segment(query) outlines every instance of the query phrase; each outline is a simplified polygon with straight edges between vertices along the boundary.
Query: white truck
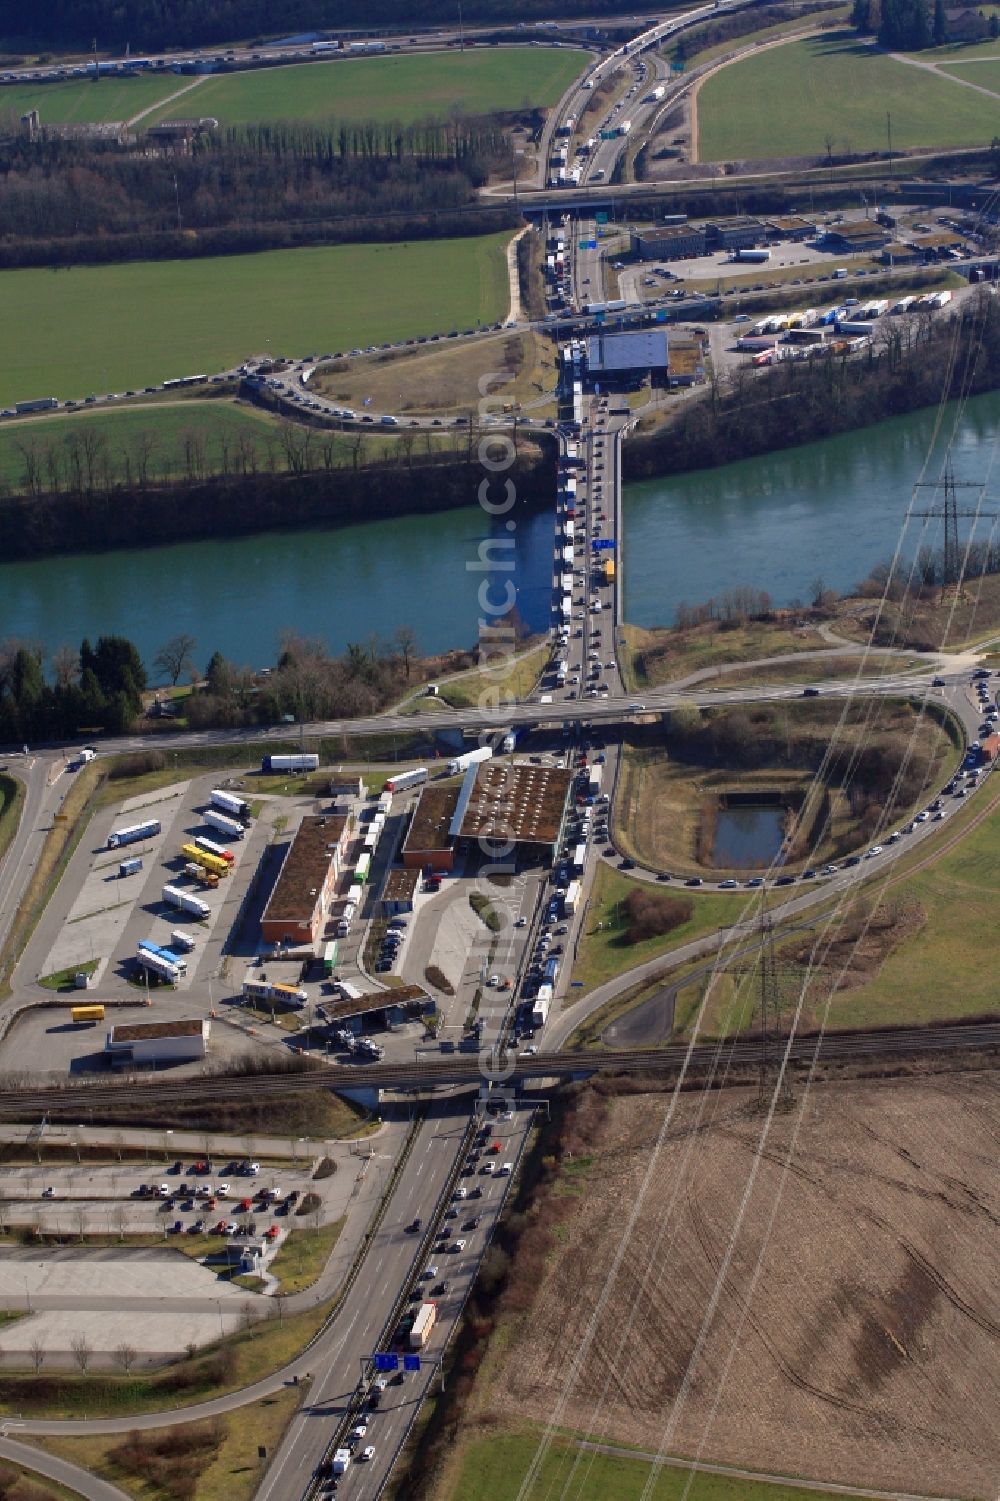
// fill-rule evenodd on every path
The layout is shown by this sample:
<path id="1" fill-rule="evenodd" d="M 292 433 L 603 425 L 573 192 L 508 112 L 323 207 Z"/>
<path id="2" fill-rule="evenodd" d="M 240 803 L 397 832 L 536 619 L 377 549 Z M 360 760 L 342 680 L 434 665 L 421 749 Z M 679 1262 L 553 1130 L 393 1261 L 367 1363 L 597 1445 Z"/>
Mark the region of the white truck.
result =
<path id="1" fill-rule="evenodd" d="M 196 917 L 200 920 L 207 919 L 210 914 L 210 907 L 200 897 L 169 884 L 162 888 L 162 901 L 168 905 L 175 907 Z"/>
<path id="2" fill-rule="evenodd" d="M 244 822 L 249 819 L 250 805 L 245 799 L 221 789 L 213 789 L 210 793 L 210 803 L 226 815 Z"/>
<path id="3" fill-rule="evenodd" d="M 470 767 L 491 759 L 494 751 L 488 746 L 484 746 L 465 752 L 450 760 L 448 764 L 448 775 L 454 775 L 460 772 L 465 772 Z"/>
<path id="4" fill-rule="evenodd" d="M 563 898 L 563 911 L 566 916 L 575 914 L 579 902 L 581 891 L 581 883 L 577 880 L 573 880 L 567 885 Z"/>
<path id="5" fill-rule="evenodd" d="M 203 814 L 203 820 L 206 824 L 224 834 L 230 839 L 237 840 L 243 839 L 245 835 L 244 825 L 235 819 L 219 812 L 212 808 L 207 808 Z"/>
<path id="6" fill-rule="evenodd" d="M 171 931 L 170 941 L 173 948 L 189 952 L 195 948 L 195 940 L 193 936 L 179 929 Z"/>
<path id="7" fill-rule="evenodd" d="M 340 1448 L 335 1453 L 332 1462 L 332 1473 L 336 1476 L 340 1476 L 346 1473 L 350 1465 L 351 1459 L 351 1454 L 349 1449 L 345 1448 Z"/>

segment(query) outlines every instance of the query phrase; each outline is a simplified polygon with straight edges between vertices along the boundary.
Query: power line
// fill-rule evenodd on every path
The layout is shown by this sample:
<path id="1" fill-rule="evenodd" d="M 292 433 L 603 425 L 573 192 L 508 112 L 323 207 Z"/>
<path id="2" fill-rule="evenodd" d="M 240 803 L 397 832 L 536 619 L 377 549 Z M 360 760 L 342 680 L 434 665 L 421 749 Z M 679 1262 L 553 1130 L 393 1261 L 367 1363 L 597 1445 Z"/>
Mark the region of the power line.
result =
<path id="1" fill-rule="evenodd" d="M 957 508 L 957 492 L 959 488 L 977 490 L 981 501 L 985 496 L 985 485 L 979 481 L 956 481 L 949 463 L 945 471 L 942 483 L 944 494 L 942 505 L 925 511 L 912 511 L 910 515 L 924 519 L 943 519 L 944 529 L 943 584 L 961 584 L 965 568 L 960 562 L 960 553 L 958 537 L 958 521 L 960 517 L 974 519 L 997 519 L 997 513 L 983 511 L 979 505 L 974 510 Z M 930 488 L 938 490 L 939 481 L 917 481 L 914 490 Z"/>

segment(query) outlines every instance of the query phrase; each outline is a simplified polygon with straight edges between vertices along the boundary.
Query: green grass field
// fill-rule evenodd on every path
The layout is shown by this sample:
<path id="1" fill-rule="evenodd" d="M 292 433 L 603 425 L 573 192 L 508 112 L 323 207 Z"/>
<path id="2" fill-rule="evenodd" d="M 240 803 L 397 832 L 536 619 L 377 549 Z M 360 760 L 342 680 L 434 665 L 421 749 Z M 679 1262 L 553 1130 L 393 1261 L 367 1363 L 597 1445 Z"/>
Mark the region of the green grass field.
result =
<path id="1" fill-rule="evenodd" d="M 447 118 L 454 110 L 475 114 L 554 104 L 586 64 L 590 54 L 562 49 L 518 47 L 304 64 L 206 78 L 185 101 L 186 112 L 216 117 L 222 125 L 288 119 L 300 121 L 373 120 L 408 124 L 428 118 Z M 174 113 L 172 104 L 150 115 L 144 124 L 151 124 Z"/>
<path id="2" fill-rule="evenodd" d="M 959 80 L 974 84 L 1000 95 L 1000 56 L 989 60 L 961 65 L 942 67 L 941 71 Z"/>
<path id="3" fill-rule="evenodd" d="M 826 23 L 847 22 L 850 7 L 843 7 L 812 16 L 807 14 L 772 26 L 759 29 L 698 50 L 686 59 L 689 70 L 702 65 L 724 55 L 752 45 L 754 46 L 778 40 L 784 35 Z M 674 47 L 664 48 L 667 59 L 673 55 Z"/>
<path id="4" fill-rule="evenodd" d="M 694 893 L 692 917 L 669 934 L 632 945 L 624 945 L 623 935 L 626 924 L 619 906 L 634 889 L 648 890 L 647 883 L 639 882 L 602 863 L 598 868 L 588 907 L 577 960 L 573 968 L 573 980 L 582 982 L 582 989 L 571 993 L 574 998 L 650 959 L 669 952 L 690 941 L 746 918 L 750 903 L 746 892 L 711 894 Z"/>
<path id="5" fill-rule="evenodd" d="M 648 1494 L 650 1501 L 834 1501 L 831 1493 L 819 1490 L 803 1490 L 792 1485 L 758 1483 L 744 1479 L 664 1467 L 649 1492 L 644 1489 L 650 1477 L 649 1461 L 582 1450 L 569 1440 L 558 1438 L 551 1444 L 528 1494 L 534 1498 L 571 1494 L 575 1501 L 638 1501 Z M 441 1501 L 514 1501 L 534 1459 L 541 1434 L 503 1432 L 465 1442 L 455 1479 L 442 1494 Z"/>
<path id="6" fill-rule="evenodd" d="M 42 123 L 102 123 L 127 120 L 170 96 L 192 80 L 172 74 L 157 77 L 105 78 L 96 83 L 90 80 L 72 80 L 64 83 L 9 85 L 0 90 L 0 117 L 10 113 L 18 116 L 32 108 L 38 109 Z"/>
<path id="7" fill-rule="evenodd" d="M 992 927 L 1000 893 L 1000 814 L 998 810 L 928 869 L 899 884 L 890 894 L 893 900 L 919 902 L 927 917 L 921 929 L 887 958 L 873 982 L 837 995 L 832 1010 L 833 1025 L 847 1027 L 898 1022 L 914 1023 L 973 1015 L 995 1009 L 995 994 L 983 971 L 984 939 Z"/>
<path id="8" fill-rule="evenodd" d="M 70 475 L 70 456 L 82 434 L 98 434 L 101 454 L 106 457 L 112 480 L 120 481 L 129 474 L 136 478 L 145 446 L 150 443 L 147 475 L 151 482 L 181 480 L 188 474 L 187 453 L 198 454 L 197 466 L 204 475 L 237 469 L 241 451 L 253 454 L 258 468 L 268 467 L 272 460 L 278 469 L 286 468 L 287 459 L 280 437 L 281 421 L 253 408 L 218 399 L 213 401 L 184 400 L 170 405 L 153 402 L 114 409 L 85 410 L 75 414 L 10 421 L 0 429 L 0 485 L 17 492 L 26 488 L 27 461 L 32 452 L 44 465 L 52 449 L 64 479 Z M 394 438 L 366 432 L 362 434 L 362 463 L 399 452 Z M 338 463 L 352 464 L 354 439 L 328 433 L 316 434 L 316 443 L 333 438 Z M 433 438 L 436 447 L 448 438 Z"/>
<path id="9" fill-rule="evenodd" d="M 189 261 L 140 262 L 67 270 L 33 269 L 4 272 L 0 279 L 0 317 L 7 353 L 0 376 L 0 405 L 47 395 L 78 398 L 229 367 L 256 353 L 322 353 L 497 320 L 508 312 L 507 232 L 490 236 L 392 245 L 327 246 Z"/>
<path id="10" fill-rule="evenodd" d="M 795 155 L 824 155 L 828 136 L 835 152 L 876 150 L 886 145 L 886 113 L 891 113 L 893 148 L 986 145 L 1000 130 L 1000 98 L 994 108 L 985 96 L 883 56 L 845 32 L 782 45 L 724 68 L 708 79 L 698 96 L 699 153 L 702 160 L 782 158 Z"/>

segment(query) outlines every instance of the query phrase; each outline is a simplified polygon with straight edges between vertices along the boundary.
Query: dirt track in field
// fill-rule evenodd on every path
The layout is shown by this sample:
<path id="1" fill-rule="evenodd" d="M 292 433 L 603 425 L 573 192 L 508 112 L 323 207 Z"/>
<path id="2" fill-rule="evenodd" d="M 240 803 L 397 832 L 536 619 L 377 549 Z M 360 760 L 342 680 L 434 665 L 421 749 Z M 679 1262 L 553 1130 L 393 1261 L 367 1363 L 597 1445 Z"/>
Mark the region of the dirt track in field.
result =
<path id="1" fill-rule="evenodd" d="M 654 1094 L 616 1101 L 578 1206 L 561 1225 L 555 1251 L 488 1396 L 493 1415 L 549 1422 L 598 1438 L 756 1468 L 861 1486 L 995 1499 L 1000 1461 L 1000 1303 L 997 1273 L 1000 1245 L 1000 1075 L 984 1072 L 936 1078 L 827 1085 L 810 1091 L 789 1170 L 783 1170 L 799 1111 L 777 1117 L 763 1151 L 754 1091 L 682 1096 L 616 1275 L 611 1275 L 624 1227 L 641 1189 L 670 1096 Z M 735 1245 L 713 1316 L 709 1304 L 732 1237 Z M 589 1342 L 589 1351 L 574 1382 L 567 1377 L 571 1360 Z M 739 1210 L 755 1159 L 758 1174 L 740 1225 Z M 704 1319 L 707 1331 L 699 1356 L 692 1360 Z M 766 1238 L 759 1276 L 751 1282 Z"/>

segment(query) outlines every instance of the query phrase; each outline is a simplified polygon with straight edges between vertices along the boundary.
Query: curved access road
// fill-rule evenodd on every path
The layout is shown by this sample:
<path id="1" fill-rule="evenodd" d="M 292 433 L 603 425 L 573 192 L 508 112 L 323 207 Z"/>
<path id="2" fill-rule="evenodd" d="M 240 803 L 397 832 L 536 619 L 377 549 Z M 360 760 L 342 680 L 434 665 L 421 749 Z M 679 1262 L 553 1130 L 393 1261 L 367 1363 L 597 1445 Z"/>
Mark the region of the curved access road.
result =
<path id="1" fill-rule="evenodd" d="M 89 1501 L 133 1501 L 127 1493 L 78 1465 L 36 1448 L 2 1436 L 0 1440 L 0 1457 L 66 1488 Z"/>

